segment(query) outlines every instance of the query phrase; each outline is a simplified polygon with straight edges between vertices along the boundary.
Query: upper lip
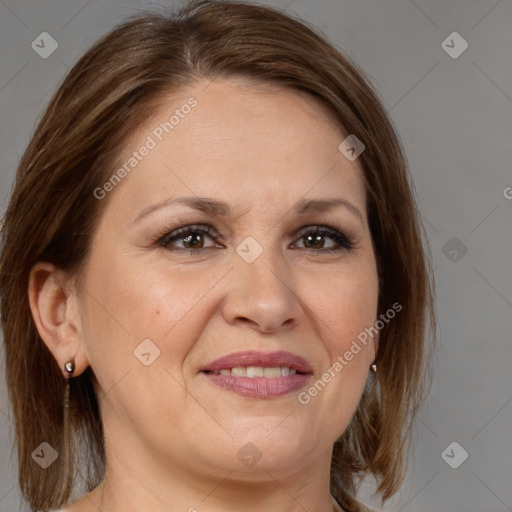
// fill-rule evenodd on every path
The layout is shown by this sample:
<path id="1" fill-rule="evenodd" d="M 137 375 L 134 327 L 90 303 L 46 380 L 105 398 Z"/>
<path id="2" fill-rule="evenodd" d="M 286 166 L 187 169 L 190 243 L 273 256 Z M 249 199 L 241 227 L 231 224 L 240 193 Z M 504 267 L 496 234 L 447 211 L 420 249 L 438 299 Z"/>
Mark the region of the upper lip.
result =
<path id="1" fill-rule="evenodd" d="M 312 373 L 312 369 L 307 360 L 302 357 L 286 351 L 279 351 L 267 353 L 256 351 L 244 351 L 229 354 L 219 358 L 209 363 L 200 369 L 200 371 L 219 371 L 223 369 L 230 369 L 236 367 L 246 367 L 250 366 L 263 367 L 287 367 L 292 368 L 301 373 Z"/>

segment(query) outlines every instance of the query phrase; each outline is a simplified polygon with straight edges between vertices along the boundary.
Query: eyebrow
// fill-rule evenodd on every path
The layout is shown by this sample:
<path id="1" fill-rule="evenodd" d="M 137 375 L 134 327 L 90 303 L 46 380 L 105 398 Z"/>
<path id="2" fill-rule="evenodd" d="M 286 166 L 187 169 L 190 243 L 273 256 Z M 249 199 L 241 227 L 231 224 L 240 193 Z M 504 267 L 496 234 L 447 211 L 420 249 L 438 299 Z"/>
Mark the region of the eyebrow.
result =
<path id="1" fill-rule="evenodd" d="M 155 211 L 172 204 L 181 204 L 210 215 L 222 217 L 228 217 L 231 213 L 231 208 L 227 203 L 207 197 L 190 196 L 190 197 L 169 198 L 149 206 L 143 209 L 132 222 L 132 224 L 137 223 L 142 219 Z M 292 209 L 295 214 L 302 215 L 310 213 L 322 213 L 337 208 L 344 208 L 359 218 L 360 221 L 364 223 L 363 216 L 359 209 L 347 200 L 342 198 L 332 198 L 330 199 L 303 199 L 297 202 Z"/>

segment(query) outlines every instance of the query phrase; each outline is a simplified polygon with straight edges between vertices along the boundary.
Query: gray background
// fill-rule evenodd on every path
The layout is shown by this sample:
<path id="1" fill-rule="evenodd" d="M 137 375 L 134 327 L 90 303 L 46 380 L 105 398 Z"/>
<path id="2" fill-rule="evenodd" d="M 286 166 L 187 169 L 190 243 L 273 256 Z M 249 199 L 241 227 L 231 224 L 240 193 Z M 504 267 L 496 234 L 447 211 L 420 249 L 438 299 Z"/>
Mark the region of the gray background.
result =
<path id="1" fill-rule="evenodd" d="M 487 512 L 512 510 L 512 390 L 510 373 L 512 358 L 512 274 L 510 267 L 512 252 L 512 171 L 512 3 L 508 0 L 471 1 L 417 0 L 345 0 L 339 1 L 275 0 L 268 3 L 311 21 L 363 68 L 374 83 L 399 132 L 409 160 L 433 254 L 438 295 L 439 337 L 438 364 L 432 392 L 418 419 L 410 469 L 403 490 L 383 509 L 407 512 L 464 511 Z M 157 2 L 60 0 L 44 1 L 0 0 L 0 84 L 1 134 L 0 213 L 4 211 L 18 161 L 35 126 L 35 122 L 65 73 L 88 46 L 125 16 L 140 8 L 162 10 Z M 0 391 L 0 512 L 20 510 L 11 456 L 13 434 L 2 369 Z M 45 60 L 30 47 L 33 40 L 46 30 L 58 41 L 58 49 Z M 470 46 L 457 58 L 450 57 L 441 44 L 455 30 Z M 460 462 L 462 448 L 442 452 L 455 441 L 470 455 L 456 470 L 444 461 Z M 363 501 L 372 505 L 370 482 L 362 491 Z M 446 44 L 460 50 L 460 43 L 449 38 Z"/>

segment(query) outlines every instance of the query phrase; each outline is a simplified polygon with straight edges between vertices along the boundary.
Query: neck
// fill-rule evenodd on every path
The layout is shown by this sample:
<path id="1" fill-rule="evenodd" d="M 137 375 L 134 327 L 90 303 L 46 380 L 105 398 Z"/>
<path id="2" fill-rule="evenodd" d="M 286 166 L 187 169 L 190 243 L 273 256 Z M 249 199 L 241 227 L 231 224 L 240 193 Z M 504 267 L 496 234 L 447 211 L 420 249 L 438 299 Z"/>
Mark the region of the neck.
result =
<path id="1" fill-rule="evenodd" d="M 344 512 L 334 501 L 329 492 L 330 457 L 329 453 L 302 467 L 279 471 L 275 470 L 255 472 L 249 476 L 226 470 L 213 473 L 182 466 L 177 464 L 163 470 L 155 465 L 132 456 L 129 462 L 116 460 L 117 464 L 110 464 L 107 456 L 107 471 L 103 483 L 85 498 L 91 504 L 90 511 L 103 510 L 113 512 L 132 510 L 159 512 L 238 512 L 242 509 L 246 512 L 259 512 L 263 510 L 271 512 L 304 512 L 304 510 L 314 510 L 318 512 Z"/>

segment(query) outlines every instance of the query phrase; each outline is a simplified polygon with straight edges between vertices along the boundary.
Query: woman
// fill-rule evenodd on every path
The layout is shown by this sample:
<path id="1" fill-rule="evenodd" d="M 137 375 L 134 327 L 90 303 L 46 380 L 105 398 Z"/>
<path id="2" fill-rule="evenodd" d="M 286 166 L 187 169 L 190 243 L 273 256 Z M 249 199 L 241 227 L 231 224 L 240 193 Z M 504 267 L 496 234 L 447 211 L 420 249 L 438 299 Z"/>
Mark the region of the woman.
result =
<path id="1" fill-rule="evenodd" d="M 59 509 L 66 512 L 262 510 L 369 511 L 356 497 L 359 481 L 373 475 L 383 502 L 395 493 L 403 479 L 411 422 L 426 392 L 431 346 L 425 339 L 426 327 L 435 328 L 428 258 L 405 160 L 393 128 L 369 83 L 339 51 L 301 22 L 271 8 L 248 3 L 195 1 L 173 16 L 142 14 L 115 28 L 86 53 L 72 69 L 50 103 L 20 163 L 3 226 L 0 285 L 8 385 L 16 428 L 20 488 L 33 511 Z"/>

